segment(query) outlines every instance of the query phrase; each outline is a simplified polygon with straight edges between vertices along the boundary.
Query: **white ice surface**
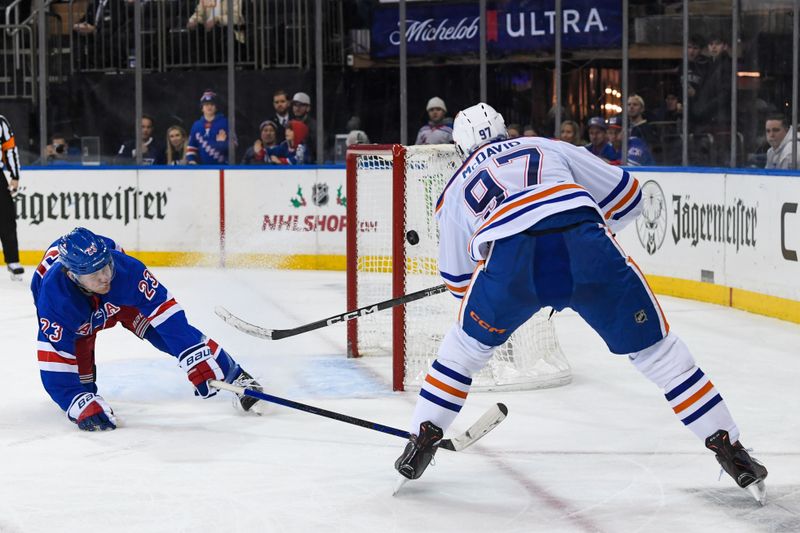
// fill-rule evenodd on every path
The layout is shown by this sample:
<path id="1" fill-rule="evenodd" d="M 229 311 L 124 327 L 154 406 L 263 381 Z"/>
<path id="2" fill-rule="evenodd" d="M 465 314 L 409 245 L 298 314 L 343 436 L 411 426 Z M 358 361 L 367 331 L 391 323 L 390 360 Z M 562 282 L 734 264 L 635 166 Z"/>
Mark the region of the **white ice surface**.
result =
<path id="1" fill-rule="evenodd" d="M 476 446 L 462 453 L 440 452 L 422 479 L 407 484 L 397 497 L 391 495 L 396 476 L 392 464 L 404 446 L 402 439 L 278 406 L 262 418 L 236 414 L 226 393 L 206 401 L 193 398 L 188 382 L 173 360 L 119 327 L 99 334 L 97 346 L 98 385 L 121 420 L 117 432 L 81 433 L 49 398 L 40 384 L 35 355 L 35 315 L 27 285 L 0 279 L 0 330 L 3 343 L 3 383 L 0 387 L 0 532 L 308 532 L 570 532 L 575 531 L 632 532 L 800 532 L 800 326 L 726 308 L 664 297 L 660 299 L 675 332 L 682 336 L 727 402 L 742 431 L 742 439 L 769 468 L 768 503 L 763 509 L 719 471 L 712 454 L 676 420 L 660 393 L 623 358 L 609 355 L 600 339 L 571 312 L 557 316 L 557 331 L 574 371 L 573 383 L 563 388 L 530 392 L 472 394 L 450 433 L 463 430 L 494 402 L 503 401 L 510 410 L 508 419 Z M 345 310 L 343 273 L 155 268 L 155 273 L 185 307 L 190 321 L 229 350 L 272 394 L 405 429 L 415 401 L 413 393 L 391 393 L 388 359 L 347 360 L 342 324 L 280 341 L 262 341 L 234 331 L 212 314 L 218 303 L 247 319 L 272 328 L 294 327 Z"/>

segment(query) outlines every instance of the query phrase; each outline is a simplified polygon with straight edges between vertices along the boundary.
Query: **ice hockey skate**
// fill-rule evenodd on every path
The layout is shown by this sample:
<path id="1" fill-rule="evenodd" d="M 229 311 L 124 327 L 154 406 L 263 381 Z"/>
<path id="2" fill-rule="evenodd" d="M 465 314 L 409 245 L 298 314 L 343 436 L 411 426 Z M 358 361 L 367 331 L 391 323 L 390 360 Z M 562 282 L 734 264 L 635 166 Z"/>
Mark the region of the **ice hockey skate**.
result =
<path id="1" fill-rule="evenodd" d="M 411 480 L 418 479 L 423 473 L 432 460 L 443 437 L 443 430 L 428 420 L 420 425 L 419 434 L 411 436 L 402 455 L 396 460 L 395 465 L 396 470 L 404 477 Z"/>
<path id="2" fill-rule="evenodd" d="M 716 453 L 716 457 L 720 465 L 736 482 L 739 486 L 747 490 L 762 506 L 766 503 L 766 487 L 763 481 L 768 475 L 767 469 L 759 462 L 751 457 L 739 441 L 734 444 L 730 443 L 728 432 L 724 430 L 719 430 L 706 439 L 706 447 Z"/>
<path id="3" fill-rule="evenodd" d="M 264 402 L 252 397 L 237 394 L 234 400 L 234 406 L 239 409 L 245 412 L 251 412 L 259 415 L 264 414 L 263 410 L 265 407 Z M 263 387 L 247 372 L 243 369 L 240 369 L 240 372 L 232 383 L 233 385 L 258 391 L 263 393 Z"/>
<path id="4" fill-rule="evenodd" d="M 24 273 L 24 268 L 18 263 L 10 263 L 7 265 L 7 269 L 9 272 L 12 280 L 17 281 L 21 281 Z"/>

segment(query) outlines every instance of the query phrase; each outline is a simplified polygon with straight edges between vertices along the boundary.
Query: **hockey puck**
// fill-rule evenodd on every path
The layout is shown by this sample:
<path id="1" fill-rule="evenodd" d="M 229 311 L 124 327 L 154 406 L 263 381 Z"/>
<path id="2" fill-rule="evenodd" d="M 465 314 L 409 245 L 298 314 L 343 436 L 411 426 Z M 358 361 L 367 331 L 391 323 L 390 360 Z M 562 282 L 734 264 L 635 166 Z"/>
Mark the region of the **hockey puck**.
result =
<path id="1" fill-rule="evenodd" d="M 417 245 L 419 242 L 419 236 L 417 232 L 413 230 L 409 230 L 406 235 L 406 238 L 409 244 L 413 245 Z"/>

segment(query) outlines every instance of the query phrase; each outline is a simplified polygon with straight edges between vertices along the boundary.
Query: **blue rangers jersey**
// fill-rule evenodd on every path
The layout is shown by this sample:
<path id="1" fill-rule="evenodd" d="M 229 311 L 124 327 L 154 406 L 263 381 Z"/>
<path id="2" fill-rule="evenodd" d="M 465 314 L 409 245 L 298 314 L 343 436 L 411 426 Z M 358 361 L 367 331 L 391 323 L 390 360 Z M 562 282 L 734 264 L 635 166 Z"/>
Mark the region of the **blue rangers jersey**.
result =
<path id="1" fill-rule="evenodd" d="M 229 143 L 228 138 L 231 134 L 228 121 L 226 117 L 218 113 L 211 122 L 202 117 L 194 123 L 190 131 L 186 153 L 187 161 L 207 165 L 220 165 L 228 163 L 228 153 Z M 216 140 L 221 131 L 226 132 L 225 140 Z"/>
<path id="2" fill-rule="evenodd" d="M 111 251 L 116 272 L 109 293 L 103 295 L 86 293 L 67 277 L 66 271 L 60 267 L 57 256 L 50 249 L 42 264 L 33 277 L 32 287 L 39 325 L 37 344 L 38 361 L 43 385 L 53 400 L 66 412 L 75 396 L 91 390 L 92 384 L 82 384 L 79 374 L 77 356 L 80 352 L 80 345 L 104 328 L 115 324 L 114 315 L 123 311 L 137 311 L 143 316 L 136 324 L 134 333 L 143 338 L 147 331 L 147 339 L 158 348 L 176 357 L 188 348 L 206 340 L 202 333 L 188 323 L 182 309 L 170 293 L 153 275 L 142 262 L 115 249 Z M 207 342 L 216 355 L 221 348 L 212 341 Z"/>
<path id="3" fill-rule="evenodd" d="M 539 137 L 524 137 L 488 143 L 471 154 L 449 181 L 437 202 L 436 215 L 440 231 L 439 268 L 446 285 L 456 297 L 463 297 L 476 266 L 486 259 L 492 242 L 527 230 L 551 215 L 579 208 L 591 207 L 601 215 L 614 233 L 639 215 L 641 195 L 639 182 L 623 169 L 609 165 L 583 148 L 565 142 Z"/>

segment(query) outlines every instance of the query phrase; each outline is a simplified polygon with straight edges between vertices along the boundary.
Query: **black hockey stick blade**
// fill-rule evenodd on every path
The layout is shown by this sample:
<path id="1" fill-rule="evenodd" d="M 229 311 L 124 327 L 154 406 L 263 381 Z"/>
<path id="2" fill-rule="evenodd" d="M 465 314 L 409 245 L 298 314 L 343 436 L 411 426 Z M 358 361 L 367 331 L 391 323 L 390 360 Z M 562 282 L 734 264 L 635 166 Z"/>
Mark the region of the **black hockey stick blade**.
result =
<path id="1" fill-rule="evenodd" d="M 268 340 L 277 340 L 322 328 L 338 323 L 346 322 L 379 311 L 385 310 L 417 300 L 447 291 L 446 285 L 439 285 L 399 297 L 369 305 L 294 328 L 286 329 L 270 329 L 247 322 L 236 316 L 223 307 L 217 306 L 214 311 L 222 320 L 236 329 L 249 335 Z"/>
<path id="2" fill-rule="evenodd" d="M 249 396 L 257 399 L 291 408 L 373 430 L 397 436 L 406 439 L 410 438 L 410 433 L 404 430 L 365 420 L 276 396 L 252 389 L 241 387 L 217 380 L 209 380 L 209 385 L 220 390 L 226 390 L 236 394 Z M 444 439 L 438 447 L 451 451 L 461 451 L 468 447 L 492 430 L 506 417 L 508 411 L 504 404 L 498 403 L 493 406 L 465 432 L 451 439 Z"/>

